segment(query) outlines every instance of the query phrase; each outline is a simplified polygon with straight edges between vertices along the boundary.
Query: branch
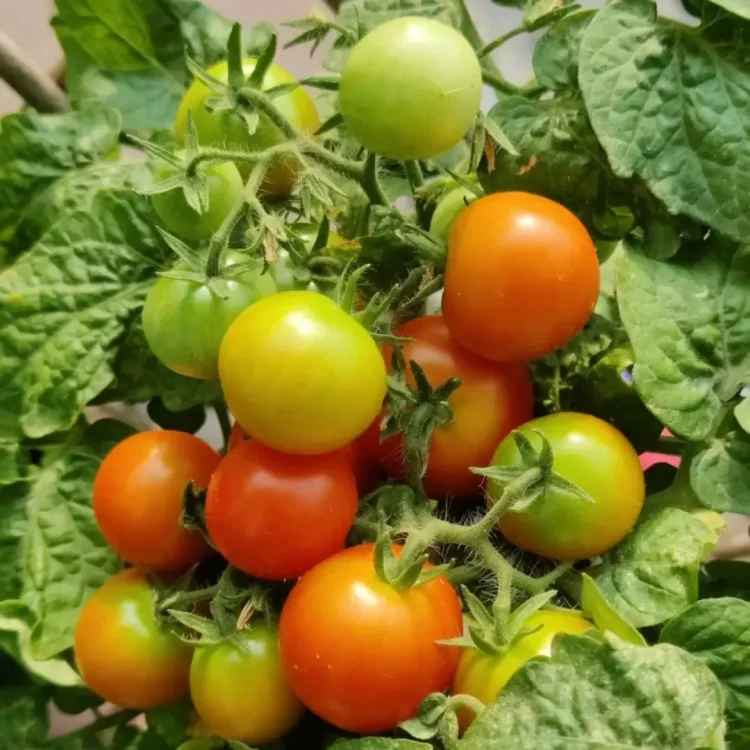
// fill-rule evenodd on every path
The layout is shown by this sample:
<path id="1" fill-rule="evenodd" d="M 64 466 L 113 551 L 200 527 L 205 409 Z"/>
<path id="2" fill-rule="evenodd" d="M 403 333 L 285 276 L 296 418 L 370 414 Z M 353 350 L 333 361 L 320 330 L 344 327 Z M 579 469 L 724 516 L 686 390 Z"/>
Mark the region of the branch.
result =
<path id="1" fill-rule="evenodd" d="M 40 71 L 26 58 L 18 47 L 7 35 L 0 31 L 0 78 L 4 80 L 29 104 L 41 112 L 63 112 L 69 109 L 67 98 L 63 92 L 48 75 Z"/>

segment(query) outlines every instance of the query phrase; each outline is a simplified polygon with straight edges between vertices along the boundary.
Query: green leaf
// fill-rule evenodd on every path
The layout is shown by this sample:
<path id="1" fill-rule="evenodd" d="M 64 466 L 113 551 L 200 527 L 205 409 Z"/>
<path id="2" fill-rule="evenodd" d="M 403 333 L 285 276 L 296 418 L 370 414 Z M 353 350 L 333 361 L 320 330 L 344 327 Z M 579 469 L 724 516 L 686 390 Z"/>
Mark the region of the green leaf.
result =
<path id="1" fill-rule="evenodd" d="M 745 0 L 707 0 L 714 5 L 730 12 L 745 19 L 750 20 L 750 7 Z"/>
<path id="2" fill-rule="evenodd" d="M 187 732 L 193 718 L 193 709 L 189 698 L 174 703 L 151 709 L 146 712 L 146 720 L 150 731 L 154 732 L 168 748 L 176 748 L 188 739 Z"/>
<path id="3" fill-rule="evenodd" d="M 734 598 L 717 598 L 699 602 L 665 625 L 660 637 L 660 642 L 671 643 L 695 655 L 711 669 L 722 684 L 725 692 L 727 710 L 732 714 L 737 714 L 750 721 L 750 625 L 750 603 Z"/>
<path id="4" fill-rule="evenodd" d="M 89 111 L 56 115 L 40 115 L 33 111 L 5 115 L 0 122 L 0 243 L 9 241 L 18 225 L 27 216 L 26 212 L 39 194 L 70 173 L 88 167 L 117 146 L 120 122 L 117 112 L 110 109 L 93 109 Z"/>
<path id="5" fill-rule="evenodd" d="M 62 658 L 38 659 L 33 656 L 31 642 L 32 632 L 37 620 L 35 613 L 24 601 L 8 599 L 0 602 L 0 649 L 12 656 L 30 672 L 33 676 L 52 684 L 64 687 L 71 687 L 83 685 L 81 679 L 74 669 Z"/>
<path id="6" fill-rule="evenodd" d="M 715 433 L 723 413 L 725 403 L 733 399 L 750 376 L 750 317 L 744 311 L 750 288 L 750 247 L 737 248 L 716 242 L 711 245 L 712 252 L 697 259 L 686 249 L 669 262 L 658 262 L 629 249 L 618 266 L 617 290 L 620 312 L 635 353 L 634 382 L 646 405 L 674 433 L 693 440 L 701 440 Z"/>
<path id="7" fill-rule="evenodd" d="M 46 737 L 48 729 L 48 720 L 45 696 L 39 688 L 33 685 L 0 687 L 0 734 L 4 748 L 31 750 L 41 746 Z"/>
<path id="8" fill-rule="evenodd" d="M 719 512 L 732 512 L 750 514 L 750 435 L 742 430 L 732 429 L 726 433 L 714 436 L 695 456 L 690 465 L 690 485 L 703 506 Z"/>
<path id="9" fill-rule="evenodd" d="M 569 14 L 551 26 L 535 46 L 533 56 L 533 67 L 535 76 L 540 84 L 552 90 L 577 89 L 580 45 L 584 32 L 596 14 L 594 10 L 584 10 Z"/>
<path id="10" fill-rule="evenodd" d="M 711 598 L 732 597 L 750 601 L 750 562 L 735 560 L 714 560 L 704 566 L 701 572 L 700 587 L 700 598 Z"/>
<path id="11" fill-rule="evenodd" d="M 129 403 L 142 403 L 158 397 L 167 409 L 173 412 L 181 412 L 198 405 L 210 403 L 221 397 L 221 389 L 218 382 L 194 379 L 175 373 L 160 362 L 152 353 L 145 339 L 139 315 L 132 323 L 123 342 L 118 349 L 114 363 L 114 383 L 101 394 L 96 401 L 103 403 L 114 401 L 123 401 Z"/>
<path id="12" fill-rule="evenodd" d="M 750 70 L 747 65 L 747 40 L 733 42 L 723 32 L 696 29 L 658 17 L 654 0 L 623 0 L 606 5 L 595 17 L 582 38 L 580 80 L 591 122 L 616 174 L 623 178 L 639 175 L 672 214 L 684 214 L 741 242 L 750 235 L 750 144 L 746 124 L 750 118 Z M 737 18 L 734 26 L 738 35 L 750 33 Z"/>
<path id="13" fill-rule="evenodd" d="M 336 741 L 330 746 L 330 750 L 431 750 L 432 745 L 425 743 L 411 740 L 401 739 L 394 739 L 382 737 L 370 737 L 372 738 L 348 739 L 341 739 Z"/>
<path id="14" fill-rule="evenodd" d="M 616 611 L 632 626 L 638 628 L 659 624 L 682 612 L 697 600 L 699 567 L 707 552 L 716 544 L 717 534 L 695 515 L 677 508 L 664 508 L 641 521 L 630 535 L 604 556 L 603 562 L 588 571 L 602 594 Z"/>
<path id="15" fill-rule="evenodd" d="M 592 620 L 600 630 L 611 632 L 624 641 L 636 645 L 646 645 L 646 641 L 640 633 L 622 617 L 618 613 L 602 593 L 594 580 L 585 573 L 581 573 L 582 582 L 580 600 L 582 610 Z"/>
<path id="16" fill-rule="evenodd" d="M 734 408 L 734 416 L 740 426 L 746 434 L 750 435 L 750 397 L 746 397 Z"/>
<path id="17" fill-rule="evenodd" d="M 5 353 L 0 364 L 0 436 L 14 437 L 24 433 L 35 438 L 72 426 L 87 403 L 111 383 L 117 343 L 134 312 L 139 309 L 157 271 L 164 265 L 166 250 L 147 199 L 128 191 L 112 191 L 97 194 L 89 211 L 74 212 L 62 219 L 30 250 L 0 274 L 0 346 Z"/>
<path id="18" fill-rule="evenodd" d="M 46 660 L 73 646 L 73 633 L 79 609 L 91 592 L 119 567 L 119 562 L 102 538 L 95 521 L 91 507 L 91 489 L 95 474 L 103 457 L 114 445 L 133 431 L 121 422 L 104 420 L 87 427 L 81 423 L 68 433 L 52 437 L 43 447 L 44 454 L 41 466 L 28 481 L 0 489 L 0 513 L 4 520 L 0 533 L 0 600 L 22 600 L 36 616 L 28 651 L 35 660 Z"/>
<path id="19" fill-rule="evenodd" d="M 529 0 L 528 7 L 524 16 L 523 25 L 529 32 L 537 30 L 554 22 L 559 19 L 564 17 L 577 7 L 573 0 Z"/>
<path id="20" fill-rule="evenodd" d="M 533 750 L 583 750 L 588 747 L 606 750 L 686 750 L 698 747 L 721 722 L 723 711 L 721 687 L 710 671 L 698 660 L 680 649 L 667 645 L 640 647 L 613 640 L 601 640 L 586 636 L 559 635 L 554 642 L 551 659 L 533 659 L 517 673 L 492 705 L 475 720 L 458 745 L 459 750 Z"/>
<path id="21" fill-rule="evenodd" d="M 165 406 L 161 398 L 157 396 L 148 402 L 147 411 L 150 419 L 164 429 L 182 431 L 194 434 L 204 425 L 206 417 L 205 409 L 202 404 L 197 404 L 187 409 L 178 411 L 172 411 Z"/>
<path id="22" fill-rule="evenodd" d="M 27 447 L 20 444 L 14 440 L 0 440 L 0 487 L 24 480 L 27 476 L 31 467 L 31 462 Z"/>

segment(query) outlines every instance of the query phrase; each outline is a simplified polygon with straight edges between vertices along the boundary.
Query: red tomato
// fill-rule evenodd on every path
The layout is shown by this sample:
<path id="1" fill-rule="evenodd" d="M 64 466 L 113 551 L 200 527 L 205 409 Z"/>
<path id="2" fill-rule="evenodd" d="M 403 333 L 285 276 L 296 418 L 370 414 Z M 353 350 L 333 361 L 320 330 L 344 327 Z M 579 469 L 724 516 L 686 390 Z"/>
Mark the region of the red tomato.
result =
<path id="1" fill-rule="evenodd" d="M 522 192 L 494 193 L 477 200 L 460 213 L 450 232 L 443 301 L 443 313 L 452 338 L 479 355 L 495 361 L 525 361 L 544 355 L 562 346 L 580 330 L 593 311 L 599 292 L 599 264 L 595 246 L 585 227 L 574 214 L 561 205 L 544 197 Z"/>
<path id="2" fill-rule="evenodd" d="M 459 649 L 438 645 L 437 641 L 460 636 L 463 627 L 460 601 L 447 579 L 441 576 L 421 586 L 406 590 L 396 590 L 377 576 L 373 564 L 374 545 L 362 545 L 347 549 L 321 563 L 303 576 L 293 589 L 282 610 L 279 633 L 282 659 L 288 680 L 303 703 L 321 718 L 342 729 L 360 733 L 373 733 L 391 730 L 400 722 L 414 715 L 423 699 L 430 693 L 444 690 L 454 677 L 460 655 Z"/>
<path id="3" fill-rule="evenodd" d="M 237 568 L 256 577 L 277 580 L 296 578 L 313 566 L 342 549 L 356 514 L 358 494 L 349 456 L 342 452 L 310 456 L 291 455 L 275 451 L 256 441 L 247 441 L 230 452 L 212 477 L 206 501 L 206 522 L 210 537 L 222 555 Z"/>
<path id="4" fill-rule="evenodd" d="M 191 482 L 196 489 L 204 489 L 222 458 L 204 442 L 190 434 L 177 431 L 155 430 L 138 433 L 118 444 L 105 458 L 96 476 L 93 488 L 93 507 L 97 522 L 107 542 L 119 556 L 129 563 L 162 572 L 179 572 L 198 562 L 209 550 L 200 533 L 182 528 L 180 521 L 183 508 L 183 496 L 186 488 Z"/>
<path id="5" fill-rule="evenodd" d="M 143 574 L 136 569 L 128 569 L 113 576 L 91 596 L 81 612 L 75 631 L 75 660 L 87 685 L 102 698 L 124 708 L 145 709 L 179 700 L 188 693 L 192 650 L 159 624 L 156 618 L 154 593 Z"/>
<path id="6" fill-rule="evenodd" d="M 519 363 L 502 364 L 487 361 L 471 353 L 452 340 L 442 317 L 421 317 L 400 326 L 395 335 L 414 339 L 403 346 L 404 357 L 420 364 L 433 388 L 457 375 L 463 382 L 449 400 L 455 416 L 451 422 L 435 430 L 431 441 L 428 467 L 424 482 L 426 492 L 432 497 L 471 496 L 479 491 L 483 479 L 470 471 L 470 467 L 483 467 L 489 465 L 496 446 L 513 430 L 533 417 L 532 389 L 526 366 Z M 379 443 L 379 417 L 360 441 L 365 450 L 378 457 L 390 477 L 401 480 L 404 476 L 402 437 L 398 436 Z M 390 369 L 391 347 L 384 347 L 384 356 Z"/>

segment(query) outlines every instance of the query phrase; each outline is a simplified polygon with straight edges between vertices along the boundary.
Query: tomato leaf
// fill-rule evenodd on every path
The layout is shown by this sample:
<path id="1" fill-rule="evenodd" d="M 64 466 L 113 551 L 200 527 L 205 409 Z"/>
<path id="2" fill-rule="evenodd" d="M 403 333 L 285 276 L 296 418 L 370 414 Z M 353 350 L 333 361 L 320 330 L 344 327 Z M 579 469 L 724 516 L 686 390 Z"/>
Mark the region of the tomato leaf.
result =
<path id="1" fill-rule="evenodd" d="M 112 109 L 92 109 L 85 112 L 56 115 L 40 115 L 32 111 L 4 116 L 0 125 L 0 244 L 13 240 L 14 253 L 18 251 L 18 239 L 13 237 L 14 230 L 26 220 L 37 221 L 40 205 L 39 196 L 62 179 L 88 167 L 117 146 L 120 127 L 119 114 Z"/>
<path id="2" fill-rule="evenodd" d="M 520 750 L 524 748 L 543 748 L 547 750 L 568 750 L 595 745 L 600 748 L 679 750 L 697 747 L 719 726 L 723 715 L 721 687 L 709 669 L 693 656 L 671 645 L 648 647 L 635 646 L 615 640 L 601 640 L 586 636 L 558 635 L 553 645 L 551 659 L 533 659 L 517 673 L 492 705 L 476 719 L 458 744 L 458 750 Z"/>
<path id="3" fill-rule="evenodd" d="M 633 251 L 627 251 L 618 268 L 617 290 L 620 312 L 635 352 L 634 382 L 646 405 L 674 433 L 693 440 L 701 440 L 714 434 L 726 403 L 733 399 L 750 376 L 750 319 L 743 310 L 750 290 L 750 248 L 739 248 L 715 242 L 710 245 L 711 253 L 696 259 L 696 247 L 691 254 L 684 252 L 668 263 L 649 259 Z"/>
<path id="4" fill-rule="evenodd" d="M 744 0 L 707 0 L 714 5 L 730 12 L 745 19 L 750 20 L 750 8 Z"/>
<path id="5" fill-rule="evenodd" d="M 740 426 L 746 434 L 750 435 L 750 397 L 745 396 L 742 400 L 734 409 L 734 416 Z"/>
<path id="6" fill-rule="evenodd" d="M 73 646 L 73 632 L 80 607 L 91 592 L 119 568 L 119 562 L 102 538 L 94 519 L 91 507 L 91 490 L 94 477 L 102 458 L 116 443 L 132 433 L 132 429 L 120 422 L 105 419 L 90 426 L 79 424 L 69 432 L 49 438 L 43 447 L 42 466 L 25 482 L 0 489 L 0 504 L 4 520 L 0 536 L 0 568 L 4 571 L 0 581 L 0 600 L 19 600 L 25 603 L 35 616 L 28 654 L 34 659 L 45 660 Z"/>
<path id="7" fill-rule="evenodd" d="M 411 740 L 401 739 L 395 739 L 383 737 L 369 737 L 371 738 L 349 739 L 340 739 L 336 741 L 330 746 L 330 750 L 431 750 L 433 746 L 430 744 Z"/>
<path id="8" fill-rule="evenodd" d="M 606 600 L 629 624 L 637 628 L 659 624 L 682 612 L 697 601 L 699 565 L 715 545 L 718 537 L 716 532 L 695 515 L 678 508 L 667 507 L 647 516 L 639 523 L 631 534 L 605 555 L 603 561 L 588 571 Z"/>
<path id="9" fill-rule="evenodd" d="M 112 382 L 115 345 L 124 332 L 132 314 L 139 309 L 157 271 L 165 263 L 166 249 L 156 230 L 154 216 L 147 199 L 128 191 L 111 190 L 96 195 L 89 211 L 77 211 L 62 218 L 36 245 L 0 274 L 0 346 L 5 351 L 0 366 L 0 436 L 14 437 L 23 433 L 37 438 L 74 425 L 83 407 Z"/>
<path id="10" fill-rule="evenodd" d="M 601 631 L 609 631 L 624 641 L 636 645 L 646 645 L 646 641 L 640 633 L 622 617 L 618 613 L 610 604 L 600 590 L 593 579 L 587 573 L 581 573 L 581 589 L 579 600 L 583 611 L 596 625 Z"/>
<path id="11" fill-rule="evenodd" d="M 41 687 L 30 684 L 24 685 L 14 685 L 12 683 L 0 688 L 0 730 L 5 746 L 9 748 L 40 748 L 46 739 L 49 723 L 47 712 L 46 697 Z M 5 664 L 3 664 L 3 678 L 6 674 Z"/>
<path id="12" fill-rule="evenodd" d="M 741 242 L 750 234 L 750 143 L 745 125 L 750 117 L 750 69 L 747 65 L 747 40 L 750 36 L 750 26 L 737 18 L 732 26 L 737 42 L 732 44 L 725 25 L 720 30 L 696 29 L 658 18 L 654 0 L 631 0 L 609 3 L 595 17 L 582 38 L 580 82 L 592 124 L 616 174 L 624 178 L 639 175 L 671 213 L 687 215 Z"/>
<path id="13" fill-rule="evenodd" d="M 706 600 L 699 602 L 666 624 L 660 635 L 660 642 L 674 644 L 695 655 L 711 669 L 723 685 L 728 711 L 750 720 L 750 628 L 750 603 L 729 597 Z"/>
<path id="14" fill-rule="evenodd" d="M 568 14 L 553 24 L 535 46 L 533 56 L 533 67 L 535 76 L 539 84 L 553 90 L 578 89 L 578 73 L 580 45 L 583 34 L 597 12 L 589 9 Z"/>

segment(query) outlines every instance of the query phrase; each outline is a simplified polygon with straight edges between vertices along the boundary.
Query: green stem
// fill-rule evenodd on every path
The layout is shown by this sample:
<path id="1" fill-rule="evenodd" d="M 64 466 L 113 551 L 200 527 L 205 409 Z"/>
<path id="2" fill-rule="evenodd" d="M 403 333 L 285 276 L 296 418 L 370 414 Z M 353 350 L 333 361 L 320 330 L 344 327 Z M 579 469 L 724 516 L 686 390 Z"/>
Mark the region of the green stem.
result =
<path id="1" fill-rule="evenodd" d="M 227 406 L 223 399 L 219 398 L 214 403 L 214 407 L 223 437 L 224 443 L 224 449 L 226 452 L 228 445 L 232 427 Z"/>
<path id="2" fill-rule="evenodd" d="M 424 185 L 424 177 L 419 161 L 409 160 L 403 162 L 404 169 L 415 197 L 417 197 L 417 190 Z"/>
<path id="3" fill-rule="evenodd" d="M 451 695 L 446 702 L 446 710 L 456 711 L 460 709 L 467 709 L 471 711 L 476 715 L 480 714 L 486 709 L 486 705 L 479 699 L 471 695 L 465 694 Z"/>
<path id="4" fill-rule="evenodd" d="M 502 46 L 508 41 L 522 34 L 526 33 L 526 29 L 522 26 L 519 26 L 500 36 L 487 44 L 478 51 L 477 55 L 480 60 Z"/>
<path id="5" fill-rule="evenodd" d="M 253 168 L 242 192 L 217 231 L 212 237 L 209 243 L 209 248 L 206 266 L 206 275 L 209 279 L 219 276 L 220 270 L 220 256 L 228 241 L 235 226 L 242 216 L 249 201 L 255 198 L 265 175 L 268 164 L 268 160 L 264 159 L 257 162 Z"/>
<path id="6" fill-rule="evenodd" d="M 221 585 L 217 584 L 208 588 L 195 590 L 177 592 L 158 603 L 158 609 L 162 611 L 166 611 L 170 609 L 176 609 L 187 606 L 211 600 L 219 593 Z"/>
<path id="7" fill-rule="evenodd" d="M 527 94 L 528 90 L 511 82 L 500 72 L 491 71 L 484 69 L 482 73 L 483 82 L 499 92 L 512 95 L 517 94 Z"/>
<path id="8" fill-rule="evenodd" d="M 111 714 L 98 718 L 93 722 L 64 735 L 61 737 L 73 737 L 82 733 L 97 733 L 113 727 L 117 727 L 128 723 L 141 714 L 143 711 L 132 709 L 122 709 Z"/>
<path id="9" fill-rule="evenodd" d="M 254 164 L 265 160 L 269 161 L 276 158 L 293 154 L 299 150 L 294 143 L 283 143 L 261 151 L 252 152 L 244 151 L 226 150 L 218 148 L 202 148 L 200 153 L 193 158 L 187 165 L 186 170 L 189 174 L 194 174 L 200 164 L 217 164 L 230 161 L 243 163 Z"/>

